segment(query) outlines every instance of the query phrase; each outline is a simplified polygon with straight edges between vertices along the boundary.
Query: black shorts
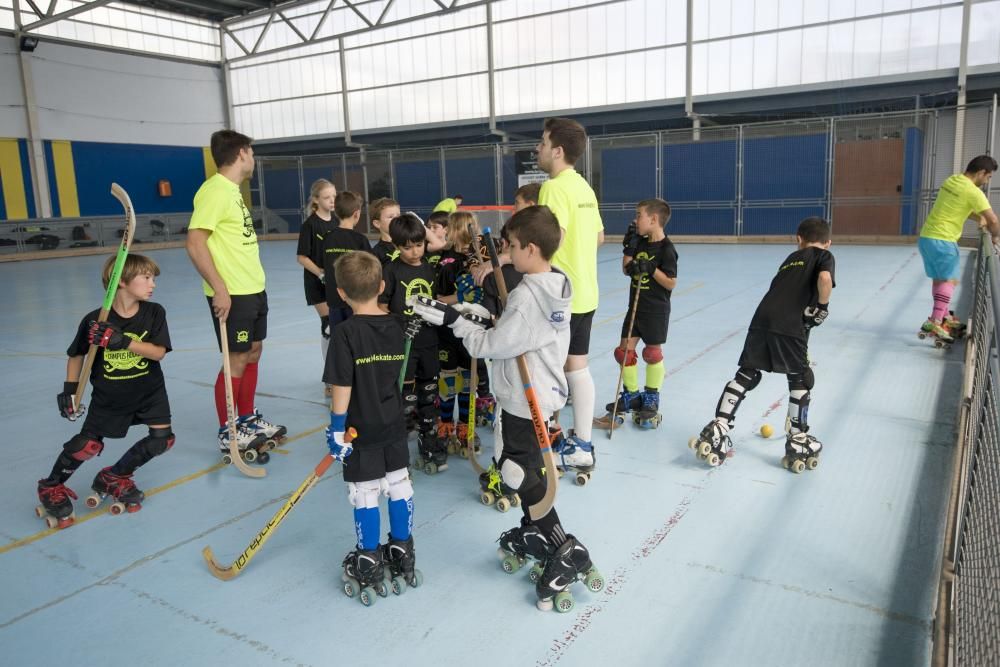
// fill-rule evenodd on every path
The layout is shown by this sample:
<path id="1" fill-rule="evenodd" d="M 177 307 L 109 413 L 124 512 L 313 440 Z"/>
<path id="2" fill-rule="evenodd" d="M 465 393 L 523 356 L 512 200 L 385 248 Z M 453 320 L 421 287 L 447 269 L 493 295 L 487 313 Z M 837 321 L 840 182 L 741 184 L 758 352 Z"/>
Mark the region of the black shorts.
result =
<path id="1" fill-rule="evenodd" d="M 510 459 L 526 470 L 539 470 L 544 467 L 544 461 L 532 421 L 514 415 L 501 409 L 498 421 L 503 445 L 501 459 Z"/>
<path id="2" fill-rule="evenodd" d="M 96 436 L 112 438 L 125 438 L 130 426 L 139 424 L 152 425 L 162 425 L 171 423 L 171 411 L 165 387 L 161 387 L 150 394 L 146 400 L 142 402 L 135 412 L 122 414 L 110 411 L 103 406 L 92 402 L 87 411 L 82 431 Z"/>
<path id="3" fill-rule="evenodd" d="M 570 328 L 571 335 L 568 353 L 570 355 L 587 355 L 589 352 L 589 347 L 592 324 L 595 311 L 591 311 L 587 313 L 574 313 L 571 315 Z"/>
<path id="4" fill-rule="evenodd" d="M 231 295 L 232 305 L 227 321 L 227 336 L 230 352 L 245 352 L 250 350 L 253 342 L 262 341 L 266 338 L 267 327 L 268 302 L 266 291 L 250 295 Z M 219 323 L 212 308 L 212 297 L 206 297 L 209 306 L 217 341 L 221 350 L 221 343 Z"/>
<path id="5" fill-rule="evenodd" d="M 770 372 L 786 374 L 803 372 L 809 368 L 808 357 L 807 340 L 751 328 L 748 332 L 739 361 L 739 366 Z"/>
<path id="6" fill-rule="evenodd" d="M 636 315 L 631 331 L 631 337 L 639 337 L 645 345 L 661 345 L 666 342 L 668 329 L 669 314 L 652 313 L 639 311 Z M 627 314 L 622 326 L 621 335 L 623 339 L 629 337 L 629 326 L 630 314 Z"/>
<path id="7" fill-rule="evenodd" d="M 437 345 L 419 348 L 411 347 L 408 360 L 405 381 L 418 381 L 437 380 L 439 373 L 440 365 L 438 355 L 439 354 Z"/>
<path id="8" fill-rule="evenodd" d="M 318 279 L 313 273 L 305 272 L 304 279 L 304 290 L 307 305 L 314 305 L 326 302 L 326 291 L 325 284 Z"/>
<path id="9" fill-rule="evenodd" d="M 389 472 L 406 468 L 409 464 L 409 450 L 406 439 L 384 445 L 364 446 L 354 449 L 343 463 L 343 477 L 345 481 L 355 483 L 381 479 Z"/>
<path id="10" fill-rule="evenodd" d="M 467 370 L 471 368 L 471 357 L 460 339 L 456 338 L 449 327 L 440 327 L 438 333 L 438 356 L 441 371 L 454 371 L 460 367 Z M 480 359 L 480 367 L 485 363 Z"/>

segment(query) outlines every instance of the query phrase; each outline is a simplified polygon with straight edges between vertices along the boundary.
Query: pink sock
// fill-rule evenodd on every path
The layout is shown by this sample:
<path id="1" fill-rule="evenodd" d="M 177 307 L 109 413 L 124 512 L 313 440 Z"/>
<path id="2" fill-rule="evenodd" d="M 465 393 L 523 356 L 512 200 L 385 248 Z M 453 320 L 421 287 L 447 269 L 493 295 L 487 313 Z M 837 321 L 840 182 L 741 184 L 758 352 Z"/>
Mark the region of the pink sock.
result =
<path id="1" fill-rule="evenodd" d="M 934 308 L 932 314 L 932 318 L 936 321 L 941 321 L 948 314 L 950 302 L 955 286 L 949 282 L 944 282 L 938 284 L 933 287 L 932 291 L 934 299 Z"/>

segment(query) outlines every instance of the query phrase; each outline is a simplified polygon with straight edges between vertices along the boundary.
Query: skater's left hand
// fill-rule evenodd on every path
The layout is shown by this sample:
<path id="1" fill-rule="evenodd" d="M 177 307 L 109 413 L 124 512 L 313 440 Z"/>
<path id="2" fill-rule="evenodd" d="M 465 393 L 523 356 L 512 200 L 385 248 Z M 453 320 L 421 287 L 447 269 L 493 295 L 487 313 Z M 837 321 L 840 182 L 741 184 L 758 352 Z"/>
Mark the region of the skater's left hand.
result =
<path id="1" fill-rule="evenodd" d="M 114 351 L 127 349 L 131 343 L 131 339 L 125 336 L 120 330 L 110 323 L 92 321 L 89 328 L 88 339 L 90 344 L 105 348 Z"/>
<path id="2" fill-rule="evenodd" d="M 828 304 L 818 304 L 815 306 L 807 306 L 803 312 L 803 320 L 807 330 L 819 326 L 824 322 L 828 315 Z"/>
<path id="3" fill-rule="evenodd" d="M 346 424 L 346 413 L 334 413 L 330 412 L 330 425 L 325 431 L 328 446 L 332 457 L 337 460 L 342 462 L 352 453 L 353 448 L 346 436 L 345 430 Z"/>
<path id="4" fill-rule="evenodd" d="M 460 312 L 454 307 L 433 299 L 427 297 L 414 295 L 407 303 L 419 317 L 429 324 L 437 326 L 445 325 L 449 325 L 459 318 Z"/>
<path id="5" fill-rule="evenodd" d="M 646 259 L 637 259 L 629 263 L 627 267 L 631 277 L 636 278 L 640 278 L 646 275 L 650 275 L 655 272 L 656 266 L 652 260 Z"/>

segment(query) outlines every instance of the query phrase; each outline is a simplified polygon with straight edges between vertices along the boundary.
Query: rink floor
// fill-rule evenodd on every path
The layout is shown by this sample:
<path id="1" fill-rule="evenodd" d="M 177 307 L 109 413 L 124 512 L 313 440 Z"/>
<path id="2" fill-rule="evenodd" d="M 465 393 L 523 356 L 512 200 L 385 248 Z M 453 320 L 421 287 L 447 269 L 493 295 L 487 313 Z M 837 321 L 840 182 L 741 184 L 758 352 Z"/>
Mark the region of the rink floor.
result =
<path id="1" fill-rule="evenodd" d="M 564 477 L 556 503 L 565 527 L 587 545 L 608 586 L 596 595 L 574 585 L 577 607 L 569 614 L 538 612 L 526 569 L 511 577 L 499 567 L 495 539 L 518 521 L 519 509 L 503 514 L 478 502 L 478 484 L 468 463 L 455 456 L 448 471 L 432 477 L 415 471 L 415 545 L 425 584 L 366 608 L 340 591 L 340 561 L 354 542 L 353 518 L 338 464 L 306 496 L 239 577 L 227 583 L 210 577 L 200 553 L 209 544 L 220 561 L 233 561 L 324 455 L 327 412 L 322 392 L 318 320 L 305 304 L 293 242 L 262 243 L 271 310 L 257 403 L 268 418 L 288 426 L 290 438 L 256 481 L 218 463 L 212 390 L 219 359 L 200 283 L 182 248 L 149 253 L 163 268 L 154 297 L 167 311 L 174 349 L 162 362 L 174 415 L 175 447 L 137 472 L 136 481 L 148 496 L 141 512 L 118 516 L 83 506 L 93 475 L 146 433 L 136 426 L 125 440 L 108 440 L 102 458 L 87 463 L 68 483 L 78 494 L 76 526 L 53 532 L 34 516 L 36 481 L 47 474 L 62 444 L 79 428 L 57 417 L 55 398 L 65 377 L 65 352 L 80 316 L 101 304 L 100 256 L 0 264 L 0 374 L 3 384 L 0 484 L 0 642 L 3 664 L 271 665 L 553 665 L 927 665 L 964 344 L 942 352 L 914 335 L 930 308 L 930 289 L 915 247 L 834 246 L 838 277 L 827 322 L 813 334 L 810 351 L 816 377 L 809 423 L 825 447 L 820 469 L 797 476 L 780 468 L 783 438 L 764 439 L 756 433 L 765 421 L 781 433 L 788 395 L 784 377 L 767 375 L 742 405 L 734 433 L 737 454 L 717 470 L 698 462 L 685 443 L 712 417 L 719 392 L 734 372 L 749 318 L 790 246 L 679 245 L 679 278 L 665 353 L 668 374 L 662 392 L 663 423 L 657 431 L 640 431 L 628 423 L 608 443 L 605 432 L 595 432 L 599 466 L 589 486 L 577 487 Z M 590 360 L 600 407 L 612 398 L 618 373 L 612 354 L 626 307 L 627 281 L 619 272 L 620 245 L 610 243 L 600 251 L 601 305 L 595 317 Z"/>

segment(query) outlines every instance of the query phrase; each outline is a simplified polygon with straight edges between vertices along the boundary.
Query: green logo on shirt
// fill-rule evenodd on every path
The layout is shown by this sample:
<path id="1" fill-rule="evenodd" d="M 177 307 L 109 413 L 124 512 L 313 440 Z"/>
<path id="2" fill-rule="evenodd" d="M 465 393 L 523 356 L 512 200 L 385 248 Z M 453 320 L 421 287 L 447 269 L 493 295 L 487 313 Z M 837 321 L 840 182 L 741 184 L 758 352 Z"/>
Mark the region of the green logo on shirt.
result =
<path id="1" fill-rule="evenodd" d="M 126 349 L 124 350 L 104 350 L 103 361 L 103 366 L 105 373 L 112 373 L 116 371 L 124 371 L 133 369 L 144 370 L 148 368 L 149 360 Z M 125 336 L 140 342 L 147 336 L 148 331 L 144 331 L 140 336 L 130 332 L 123 332 Z M 118 377 L 118 378 L 105 376 L 106 379 L 127 379 L 137 377 L 137 375 L 132 375 L 126 378 Z"/>

